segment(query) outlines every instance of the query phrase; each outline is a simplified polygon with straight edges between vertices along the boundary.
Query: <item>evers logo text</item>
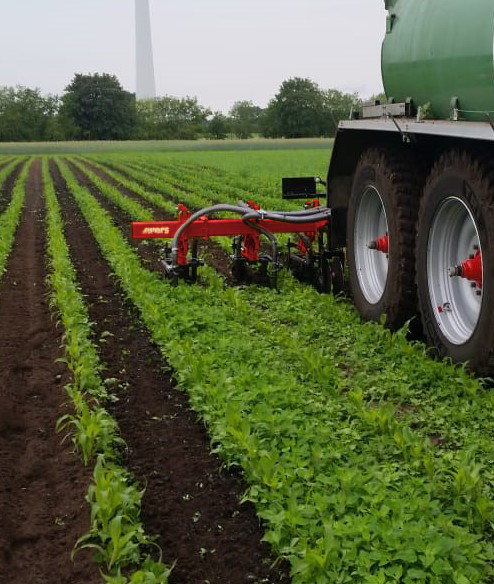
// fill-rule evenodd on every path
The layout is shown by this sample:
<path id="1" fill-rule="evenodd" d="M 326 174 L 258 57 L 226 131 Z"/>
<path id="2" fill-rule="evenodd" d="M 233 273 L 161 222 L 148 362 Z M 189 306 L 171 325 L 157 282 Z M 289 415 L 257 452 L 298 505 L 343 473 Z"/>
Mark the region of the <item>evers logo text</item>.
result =
<path id="1" fill-rule="evenodd" d="M 143 229 L 143 235 L 149 235 L 153 234 L 164 235 L 168 235 L 170 231 L 169 227 L 148 227 Z"/>

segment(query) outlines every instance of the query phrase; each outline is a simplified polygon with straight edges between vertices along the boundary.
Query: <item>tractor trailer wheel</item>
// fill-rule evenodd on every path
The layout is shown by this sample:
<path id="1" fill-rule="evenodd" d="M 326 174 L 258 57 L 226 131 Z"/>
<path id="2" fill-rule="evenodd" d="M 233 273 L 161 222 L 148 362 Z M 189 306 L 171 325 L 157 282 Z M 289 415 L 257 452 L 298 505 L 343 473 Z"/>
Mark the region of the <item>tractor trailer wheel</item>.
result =
<path id="1" fill-rule="evenodd" d="M 423 327 L 429 343 L 435 348 L 440 356 L 448 356 L 456 362 L 468 361 L 471 369 L 480 374 L 490 374 L 494 369 L 494 169 L 492 164 L 464 153 L 454 152 L 443 155 L 433 168 L 427 181 L 420 207 L 417 240 L 417 287 Z"/>
<path id="2" fill-rule="evenodd" d="M 385 314 L 387 326 L 393 329 L 400 327 L 416 313 L 416 306 L 414 246 L 416 232 L 415 228 L 420 188 L 418 167 L 411 158 L 405 158 L 389 150 L 371 148 L 362 154 L 356 169 L 347 213 L 347 255 L 350 288 L 356 308 L 364 319 L 377 321 Z"/>

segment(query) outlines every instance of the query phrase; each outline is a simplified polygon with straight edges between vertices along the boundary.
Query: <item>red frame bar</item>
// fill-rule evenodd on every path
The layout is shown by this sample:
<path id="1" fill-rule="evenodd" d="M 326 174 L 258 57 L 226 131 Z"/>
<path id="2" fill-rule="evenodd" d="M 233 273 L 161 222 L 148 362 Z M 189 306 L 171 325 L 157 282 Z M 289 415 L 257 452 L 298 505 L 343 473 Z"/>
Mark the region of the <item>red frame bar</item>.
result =
<path id="1" fill-rule="evenodd" d="M 182 236 L 188 238 L 207 238 L 211 236 L 259 235 L 258 231 L 248 225 L 241 219 L 210 219 L 204 217 L 195 221 L 187 227 Z M 132 238 L 137 239 L 148 239 L 161 238 L 172 239 L 179 228 L 184 223 L 177 221 L 157 221 L 153 222 L 132 222 Z M 317 232 L 327 225 L 328 220 L 308 223 L 300 223 L 284 222 L 265 219 L 256 222 L 256 224 L 273 233 Z"/>

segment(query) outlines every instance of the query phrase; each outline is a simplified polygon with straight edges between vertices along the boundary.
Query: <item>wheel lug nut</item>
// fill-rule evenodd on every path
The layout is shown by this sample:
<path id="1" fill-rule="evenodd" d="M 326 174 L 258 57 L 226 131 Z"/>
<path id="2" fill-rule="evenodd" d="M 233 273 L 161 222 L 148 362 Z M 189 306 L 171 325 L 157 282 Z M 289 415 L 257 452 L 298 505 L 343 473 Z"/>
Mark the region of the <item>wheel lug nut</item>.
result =
<path id="1" fill-rule="evenodd" d="M 477 251 L 479 250 L 479 246 L 478 244 L 474 244 L 473 247 L 474 250 Z"/>
<path id="2" fill-rule="evenodd" d="M 368 249 L 375 250 L 377 249 L 378 245 L 377 241 L 372 241 L 367 245 Z"/>
<path id="3" fill-rule="evenodd" d="M 474 254 L 470 254 L 469 257 L 469 259 L 474 259 L 475 258 Z"/>
<path id="4" fill-rule="evenodd" d="M 471 282 L 470 285 L 471 288 L 476 288 L 477 286 L 475 282 Z"/>
<path id="5" fill-rule="evenodd" d="M 476 293 L 477 296 L 481 296 L 482 295 L 482 291 L 481 290 L 477 290 Z"/>

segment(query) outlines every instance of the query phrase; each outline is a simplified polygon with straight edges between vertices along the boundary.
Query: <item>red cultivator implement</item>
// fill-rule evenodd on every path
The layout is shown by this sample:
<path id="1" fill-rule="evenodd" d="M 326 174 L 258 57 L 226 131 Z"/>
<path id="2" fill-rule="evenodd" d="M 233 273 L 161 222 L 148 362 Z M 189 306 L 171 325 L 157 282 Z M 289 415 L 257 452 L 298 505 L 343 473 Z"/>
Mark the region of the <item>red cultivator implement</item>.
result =
<path id="1" fill-rule="evenodd" d="M 341 288 L 342 275 L 341 258 L 327 246 L 328 222 L 331 213 L 329 208 L 320 206 L 317 198 L 306 203 L 303 210 L 294 212 L 264 211 L 252 201 L 248 203 L 240 202 L 236 205 L 220 204 L 205 208 L 191 214 L 184 205 L 179 204 L 179 216 L 177 221 L 136 222 L 132 224 L 132 236 L 136 239 L 152 239 L 159 238 L 172 239 L 172 246 L 165 245 L 163 263 L 166 273 L 175 283 L 181 278 L 194 282 L 197 277 L 197 269 L 203 262 L 198 256 L 198 240 L 216 236 L 233 236 L 231 263 L 232 274 L 238 281 L 245 280 L 249 266 L 259 264 L 261 275 L 269 279 L 274 288 L 277 284 L 277 274 L 282 266 L 276 234 L 296 234 L 297 243 L 289 241 L 286 256 L 287 264 L 300 279 L 313 282 L 320 290 L 329 291 L 333 287 Z M 284 179 L 284 198 L 305 198 L 316 195 L 316 185 L 321 179 Z M 240 218 L 229 218 L 211 219 L 212 215 L 225 212 L 240 215 Z M 267 240 L 269 252 L 261 252 L 261 236 Z"/>

